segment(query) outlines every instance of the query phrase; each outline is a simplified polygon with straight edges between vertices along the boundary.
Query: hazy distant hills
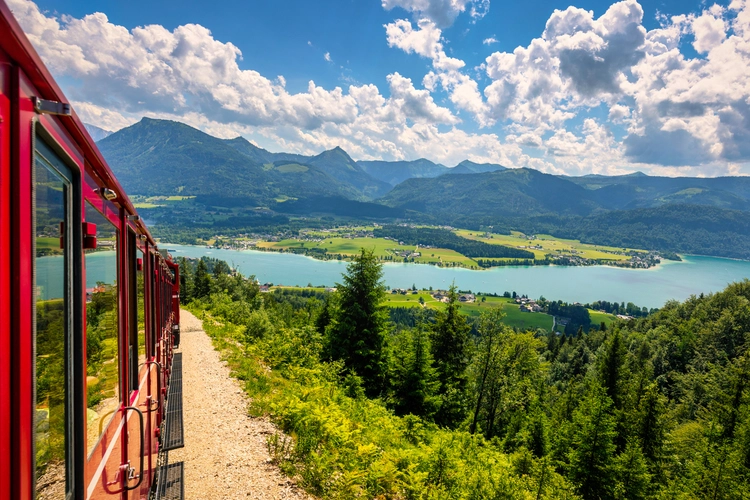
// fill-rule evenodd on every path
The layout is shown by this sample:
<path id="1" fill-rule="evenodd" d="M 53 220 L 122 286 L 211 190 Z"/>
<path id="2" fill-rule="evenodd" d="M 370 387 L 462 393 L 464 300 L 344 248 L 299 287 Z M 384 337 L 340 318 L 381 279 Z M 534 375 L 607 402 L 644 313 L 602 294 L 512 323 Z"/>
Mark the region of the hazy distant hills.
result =
<path id="1" fill-rule="evenodd" d="M 380 201 L 388 206 L 406 209 L 449 219 L 453 219 L 458 214 L 490 215 L 497 216 L 537 215 L 548 213 L 583 215 L 589 214 L 598 207 L 585 188 L 564 179 L 530 169 L 507 169 L 476 174 L 446 175 L 431 179 L 410 179 L 397 186 Z"/>
<path id="2" fill-rule="evenodd" d="M 564 177 L 567 179 L 592 191 L 593 199 L 603 207 L 609 209 L 628 209 L 653 207 L 668 204 L 686 204 L 705 205 L 738 210 L 750 210 L 750 177 L 691 178 L 687 177 L 679 177 L 675 178 L 650 176 L 638 172 L 633 174 L 622 176 L 589 175 L 581 177 Z"/>
<path id="3" fill-rule="evenodd" d="M 113 132 L 101 128 L 90 124 L 84 123 L 84 125 L 92 139 L 95 141 L 98 141 L 112 134 Z"/>
<path id="4" fill-rule="evenodd" d="M 368 174 L 391 185 L 395 186 L 408 179 L 415 178 L 434 178 L 446 174 L 459 174 L 491 172 L 506 169 L 506 167 L 494 164 L 480 164 L 466 160 L 451 168 L 430 161 L 423 158 L 412 161 L 361 161 L 357 162 Z"/>
<path id="5" fill-rule="evenodd" d="M 358 163 L 362 168 L 366 172 L 373 177 L 387 183 L 393 187 L 408 179 L 413 178 L 432 178 L 447 173 L 450 169 L 441 164 L 434 163 L 426 159 L 422 158 L 414 161 L 359 161 Z"/>

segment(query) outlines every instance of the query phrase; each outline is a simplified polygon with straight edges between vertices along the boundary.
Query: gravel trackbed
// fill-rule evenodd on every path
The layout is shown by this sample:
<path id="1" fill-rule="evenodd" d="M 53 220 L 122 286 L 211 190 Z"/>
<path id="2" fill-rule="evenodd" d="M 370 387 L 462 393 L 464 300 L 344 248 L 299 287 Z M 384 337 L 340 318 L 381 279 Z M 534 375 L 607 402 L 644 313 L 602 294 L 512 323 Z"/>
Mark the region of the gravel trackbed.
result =
<path id="1" fill-rule="evenodd" d="M 170 462 L 185 461 L 185 500 L 242 499 L 314 499 L 298 487 L 271 463 L 265 439 L 276 431 L 274 427 L 267 419 L 250 417 L 247 410 L 248 400 L 237 381 L 231 377 L 229 369 L 214 349 L 209 338 L 202 329 L 202 322 L 187 310 L 181 310 L 181 341 L 180 350 L 183 354 L 183 392 L 185 447 L 168 453 Z"/>

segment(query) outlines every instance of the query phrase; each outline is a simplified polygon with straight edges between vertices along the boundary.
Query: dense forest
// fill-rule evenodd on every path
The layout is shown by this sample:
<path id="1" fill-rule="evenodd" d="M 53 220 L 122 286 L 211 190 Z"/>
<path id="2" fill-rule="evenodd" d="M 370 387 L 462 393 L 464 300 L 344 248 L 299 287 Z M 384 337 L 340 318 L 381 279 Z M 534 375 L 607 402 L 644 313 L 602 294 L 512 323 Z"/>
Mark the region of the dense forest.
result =
<path id="1" fill-rule="evenodd" d="M 445 229 L 389 225 L 373 230 L 374 237 L 390 238 L 408 245 L 416 245 L 450 249 L 469 257 L 495 258 L 534 259 L 534 254 L 526 250 L 499 245 L 494 245 L 461 237 L 449 230 Z"/>
<path id="2" fill-rule="evenodd" d="M 732 284 L 719 293 L 672 302 L 645 318 L 561 336 L 543 331 L 517 331 L 502 324 L 498 308 L 483 313 L 472 326 L 461 312 L 454 289 L 448 307 L 429 316 L 399 311 L 392 319 L 385 308 L 381 264 L 365 250 L 349 266 L 336 293 L 260 293 L 256 282 L 215 263 L 211 274 L 205 261 L 182 262 L 182 300 L 204 320 L 204 327 L 252 398 L 252 413 L 269 415 L 283 432 L 268 437 L 268 445 L 275 463 L 310 491 L 324 498 L 549 498 L 620 499 L 673 498 L 737 499 L 750 497 L 750 280 Z"/>

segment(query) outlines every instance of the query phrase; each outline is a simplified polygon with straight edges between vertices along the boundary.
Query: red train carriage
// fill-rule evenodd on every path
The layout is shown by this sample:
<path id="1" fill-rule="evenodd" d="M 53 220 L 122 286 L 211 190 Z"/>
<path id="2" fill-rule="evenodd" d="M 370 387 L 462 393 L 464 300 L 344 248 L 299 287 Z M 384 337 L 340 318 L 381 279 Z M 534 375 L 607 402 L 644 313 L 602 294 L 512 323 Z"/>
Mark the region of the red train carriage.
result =
<path id="1" fill-rule="evenodd" d="M 160 250 L 80 121 L 5 4 L 0 0 L 0 498 L 27 499 L 137 499 L 176 493 L 166 485 L 181 487 L 181 468 L 167 465 L 164 450 L 182 446 L 179 354 L 172 354 L 179 339 L 179 269 L 166 253 Z"/>

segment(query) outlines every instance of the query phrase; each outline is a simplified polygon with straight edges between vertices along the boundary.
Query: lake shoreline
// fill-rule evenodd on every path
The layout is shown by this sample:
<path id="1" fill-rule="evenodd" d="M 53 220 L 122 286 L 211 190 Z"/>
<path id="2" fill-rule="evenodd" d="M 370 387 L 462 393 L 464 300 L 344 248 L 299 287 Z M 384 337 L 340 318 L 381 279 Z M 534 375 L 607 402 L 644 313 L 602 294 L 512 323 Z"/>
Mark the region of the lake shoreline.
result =
<path id="1" fill-rule="evenodd" d="M 442 267 L 399 262 L 384 262 L 383 282 L 392 288 L 409 288 L 415 285 L 419 288 L 447 289 L 453 281 L 461 289 L 490 294 L 516 291 L 534 298 L 543 296 L 569 302 L 592 303 L 596 301 L 629 302 L 650 308 L 660 308 L 669 300 L 684 300 L 693 295 L 721 291 L 729 283 L 750 277 L 750 262 L 718 258 L 685 255 L 682 262 L 667 263 L 648 269 L 631 269 L 612 266 L 506 266 L 490 269 L 485 272 L 459 267 Z M 160 247 L 172 251 L 175 258 L 182 256 L 196 258 L 206 256 L 223 260 L 247 276 L 254 275 L 263 283 L 268 283 L 303 286 L 310 283 L 316 286 L 334 286 L 346 269 L 347 261 L 324 261 L 300 254 L 246 250 L 229 250 L 161 243 Z M 627 271 L 655 271 L 651 272 L 631 272 Z"/>
<path id="2" fill-rule="evenodd" d="M 676 263 L 682 262 L 668 259 L 662 258 L 659 263 L 645 268 L 626 266 L 619 266 L 608 263 L 596 263 L 589 265 L 572 265 L 549 263 L 540 263 L 512 264 L 484 267 L 480 266 L 476 267 L 469 267 L 461 264 L 457 265 L 440 265 L 430 262 L 413 262 L 379 261 L 384 264 L 409 264 L 424 265 L 444 269 L 463 269 L 471 271 L 490 271 L 497 268 L 517 268 L 540 267 L 582 268 L 595 267 L 606 267 L 620 269 L 639 271 L 644 271 L 655 270 L 659 268 L 667 262 Z M 198 245 L 189 245 L 164 243 L 160 243 L 161 246 L 180 246 L 193 247 L 208 250 L 220 250 L 240 252 L 251 252 L 266 253 L 289 254 L 305 257 L 316 261 L 325 262 L 331 261 L 344 262 L 352 262 L 352 257 L 342 255 L 342 259 L 334 258 L 322 258 L 304 253 L 291 252 L 281 249 L 278 250 L 269 248 L 217 248 Z M 681 254 L 679 258 L 684 258 Z"/>

